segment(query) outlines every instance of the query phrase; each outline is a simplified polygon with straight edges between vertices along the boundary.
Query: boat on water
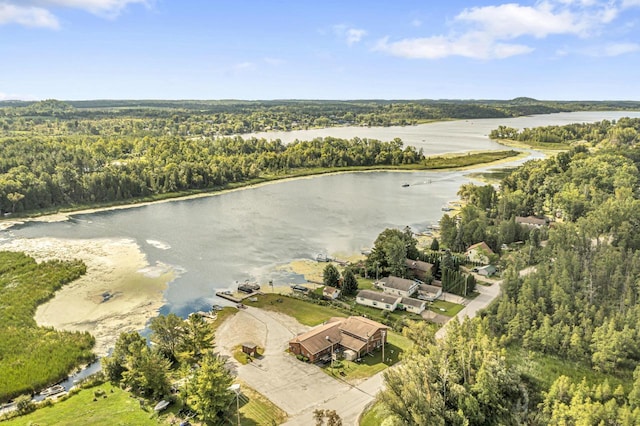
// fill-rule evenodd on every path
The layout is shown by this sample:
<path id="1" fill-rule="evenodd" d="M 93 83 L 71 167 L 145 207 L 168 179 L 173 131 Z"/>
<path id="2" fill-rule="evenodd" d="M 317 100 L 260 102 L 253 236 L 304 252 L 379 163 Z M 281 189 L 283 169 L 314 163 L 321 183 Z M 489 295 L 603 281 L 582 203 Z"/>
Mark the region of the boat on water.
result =
<path id="1" fill-rule="evenodd" d="M 409 183 L 406 183 L 402 184 L 402 187 L 408 187 L 411 185 Z"/>
<path id="2" fill-rule="evenodd" d="M 40 392 L 40 395 L 46 397 L 58 394 L 66 391 L 66 389 L 61 385 L 54 385 Z"/>

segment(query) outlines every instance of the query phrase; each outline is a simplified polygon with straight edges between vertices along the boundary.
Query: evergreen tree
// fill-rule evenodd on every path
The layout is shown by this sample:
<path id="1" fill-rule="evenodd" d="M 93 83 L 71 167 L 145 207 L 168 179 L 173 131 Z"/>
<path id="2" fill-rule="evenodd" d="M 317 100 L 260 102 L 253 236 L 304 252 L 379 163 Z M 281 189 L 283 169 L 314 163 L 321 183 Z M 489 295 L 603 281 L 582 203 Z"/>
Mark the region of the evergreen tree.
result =
<path id="1" fill-rule="evenodd" d="M 229 407 L 231 403 L 236 396 L 229 388 L 233 381 L 231 376 L 224 366 L 224 361 L 217 356 L 209 352 L 203 358 L 201 365 L 187 385 L 187 396 L 186 400 L 189 407 L 195 411 L 203 421 L 207 422 L 216 423 L 220 422 L 222 413 Z"/>
<path id="2" fill-rule="evenodd" d="M 342 293 L 346 296 L 352 296 L 356 294 L 358 290 L 358 282 L 356 278 L 351 269 L 346 269 L 343 274 L 343 280 Z"/>
<path id="3" fill-rule="evenodd" d="M 325 286 L 338 287 L 340 280 L 340 273 L 336 267 L 332 263 L 328 263 L 325 267 L 323 271 L 323 283 Z"/>

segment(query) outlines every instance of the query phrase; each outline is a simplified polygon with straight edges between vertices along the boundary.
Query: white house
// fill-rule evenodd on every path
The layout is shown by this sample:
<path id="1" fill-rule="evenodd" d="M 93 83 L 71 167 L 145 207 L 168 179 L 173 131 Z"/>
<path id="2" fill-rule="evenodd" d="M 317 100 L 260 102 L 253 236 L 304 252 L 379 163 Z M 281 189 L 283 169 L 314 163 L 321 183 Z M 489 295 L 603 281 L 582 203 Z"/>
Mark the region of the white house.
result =
<path id="1" fill-rule="evenodd" d="M 334 300 L 338 298 L 340 294 L 340 290 L 338 288 L 330 286 L 325 286 L 323 289 L 323 296 L 328 299 Z"/>
<path id="2" fill-rule="evenodd" d="M 418 298 L 422 300 L 433 301 L 439 298 L 442 294 L 442 287 L 433 285 L 421 284 L 418 288 Z"/>
<path id="3" fill-rule="evenodd" d="M 369 290 L 362 290 L 358 292 L 356 299 L 356 303 L 367 306 L 371 306 L 376 308 L 390 311 L 394 311 L 397 307 L 400 302 L 401 297 L 378 292 Z"/>
<path id="4" fill-rule="evenodd" d="M 415 281 L 407 279 L 397 277 L 393 276 L 389 276 L 382 279 L 376 282 L 375 285 L 380 288 L 386 293 L 403 297 L 411 297 L 416 291 L 418 287 L 419 283 Z"/>
<path id="5" fill-rule="evenodd" d="M 494 254 L 490 247 L 484 242 L 480 242 L 469 247 L 465 253 L 465 256 L 472 262 L 487 264 L 490 262 L 489 257 Z"/>
<path id="6" fill-rule="evenodd" d="M 412 298 L 402 298 L 400 303 L 405 310 L 412 313 L 421 314 L 426 308 L 426 301 Z"/>

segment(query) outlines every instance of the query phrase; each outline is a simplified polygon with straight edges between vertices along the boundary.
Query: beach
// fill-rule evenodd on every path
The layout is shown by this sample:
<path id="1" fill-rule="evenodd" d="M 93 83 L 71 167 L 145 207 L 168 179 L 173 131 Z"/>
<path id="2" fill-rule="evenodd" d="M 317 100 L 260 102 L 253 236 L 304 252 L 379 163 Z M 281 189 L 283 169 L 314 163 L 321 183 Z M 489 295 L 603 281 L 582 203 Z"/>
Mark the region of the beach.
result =
<path id="1" fill-rule="evenodd" d="M 81 259 L 87 266 L 86 274 L 61 288 L 51 300 L 39 306 L 35 314 L 35 319 L 38 325 L 71 331 L 86 331 L 92 334 L 96 340 L 94 351 L 99 356 L 107 355 L 121 332 L 144 329 L 148 321 L 157 315 L 160 308 L 164 303 L 163 293 L 167 285 L 174 277 L 174 272 L 167 265 L 149 265 L 144 254 L 132 239 L 103 239 L 81 240 L 50 238 L 36 238 L 32 239 L 16 239 L 0 245 L 0 250 L 19 251 L 24 252 L 38 261 L 57 259 L 66 260 Z"/>

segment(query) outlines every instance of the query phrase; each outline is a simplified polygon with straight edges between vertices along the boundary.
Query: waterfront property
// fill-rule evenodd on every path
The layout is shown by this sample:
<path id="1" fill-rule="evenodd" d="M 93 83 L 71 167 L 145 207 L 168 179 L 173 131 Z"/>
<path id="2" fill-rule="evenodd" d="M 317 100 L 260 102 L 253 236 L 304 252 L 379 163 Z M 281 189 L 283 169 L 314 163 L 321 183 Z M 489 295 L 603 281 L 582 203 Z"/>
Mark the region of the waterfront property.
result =
<path id="1" fill-rule="evenodd" d="M 406 259 L 405 264 L 407 269 L 415 278 L 420 280 L 425 281 L 427 277 L 431 277 L 433 275 L 433 271 L 434 265 L 430 263 L 418 260 Z"/>
<path id="2" fill-rule="evenodd" d="M 340 290 L 338 288 L 330 286 L 325 286 L 322 292 L 324 297 L 331 300 L 334 300 L 338 298 L 340 294 Z"/>
<path id="3" fill-rule="evenodd" d="M 548 220 L 545 218 L 540 218 L 533 216 L 522 217 L 517 215 L 515 218 L 515 223 L 531 228 L 540 228 L 544 226 L 548 225 Z"/>
<path id="4" fill-rule="evenodd" d="M 489 256 L 493 255 L 494 253 L 490 247 L 484 242 L 480 242 L 469 247 L 465 253 L 465 255 L 469 261 L 478 263 L 487 264 L 490 262 Z"/>
<path id="5" fill-rule="evenodd" d="M 418 287 L 418 294 L 417 298 L 423 300 L 431 302 L 439 298 L 442 294 L 442 287 L 440 281 L 440 286 L 433 285 L 421 284 Z"/>
<path id="6" fill-rule="evenodd" d="M 418 287 L 419 283 L 415 281 L 394 276 L 389 276 L 379 280 L 375 282 L 376 287 L 382 289 L 385 293 L 402 297 L 411 297 L 416 291 Z"/>
<path id="7" fill-rule="evenodd" d="M 410 298 L 401 298 L 400 304 L 407 312 L 411 312 L 420 315 L 426 308 L 426 301 L 418 299 Z"/>
<path id="8" fill-rule="evenodd" d="M 400 302 L 401 298 L 400 296 L 392 295 L 375 291 L 367 290 L 360 290 L 356 297 L 356 303 L 366 306 L 368 306 L 389 311 L 394 311 Z"/>
<path id="9" fill-rule="evenodd" d="M 388 327 L 375 321 L 360 316 L 353 316 L 346 318 L 332 318 L 327 322 L 305 333 L 299 335 L 289 341 L 289 348 L 291 353 L 306 357 L 311 362 L 316 362 L 324 360 L 330 360 L 331 354 L 340 353 L 352 354 L 357 358 L 378 348 L 386 343 Z"/>

